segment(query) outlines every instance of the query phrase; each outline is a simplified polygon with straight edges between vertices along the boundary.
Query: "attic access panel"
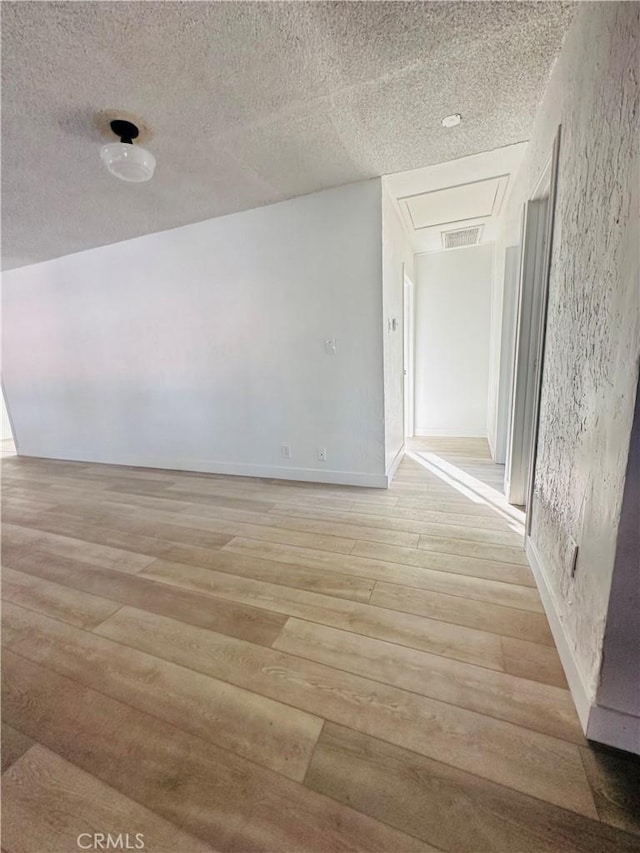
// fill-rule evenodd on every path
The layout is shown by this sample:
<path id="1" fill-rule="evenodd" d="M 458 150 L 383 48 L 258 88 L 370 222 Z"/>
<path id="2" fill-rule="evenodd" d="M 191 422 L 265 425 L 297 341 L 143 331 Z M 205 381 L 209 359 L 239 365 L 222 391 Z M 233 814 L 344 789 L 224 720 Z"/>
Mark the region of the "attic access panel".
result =
<path id="1" fill-rule="evenodd" d="M 452 223 L 490 217 L 497 212 L 506 182 L 506 176 L 500 176 L 461 185 L 452 186 L 407 197 L 400 200 L 406 207 L 410 222 L 415 230 L 419 230 Z"/>

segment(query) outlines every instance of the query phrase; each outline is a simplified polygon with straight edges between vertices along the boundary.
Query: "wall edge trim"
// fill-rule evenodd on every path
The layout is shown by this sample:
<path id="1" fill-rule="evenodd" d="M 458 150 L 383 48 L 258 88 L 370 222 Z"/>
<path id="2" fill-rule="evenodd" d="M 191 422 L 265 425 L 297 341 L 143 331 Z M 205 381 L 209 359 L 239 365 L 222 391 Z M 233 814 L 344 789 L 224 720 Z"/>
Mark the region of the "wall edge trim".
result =
<path id="1" fill-rule="evenodd" d="M 492 461 L 496 462 L 496 448 L 491 431 L 487 429 L 487 439 L 491 456 Z M 499 464 L 501 463 L 496 463 Z"/>
<path id="2" fill-rule="evenodd" d="M 405 454 L 406 449 L 406 445 L 404 443 L 398 451 L 386 474 L 387 483 L 387 487 L 390 485 L 401 462 Z"/>
<path id="3" fill-rule="evenodd" d="M 628 713 L 607 707 L 594 704 L 591 709 L 588 722 L 586 735 L 588 739 L 636 754 L 640 755 L 640 717 L 634 716 Z"/>

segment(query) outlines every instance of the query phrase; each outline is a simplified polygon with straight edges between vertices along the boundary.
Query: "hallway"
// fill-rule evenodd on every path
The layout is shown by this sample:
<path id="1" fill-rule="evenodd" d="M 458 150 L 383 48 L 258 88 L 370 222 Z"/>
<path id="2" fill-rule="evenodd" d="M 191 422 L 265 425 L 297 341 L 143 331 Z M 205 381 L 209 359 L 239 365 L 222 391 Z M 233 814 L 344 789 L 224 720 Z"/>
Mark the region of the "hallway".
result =
<path id="1" fill-rule="evenodd" d="M 3 460 L 4 846 L 8 852 L 34 851 L 45 836 L 56 853 L 77 850 L 76 837 L 96 830 L 145 835 L 145 850 L 162 851 L 452 851 L 592 851 L 598 853 L 638 850 L 640 827 L 631 799 L 639 765 L 612 752 L 594 752 L 583 737 L 522 546 L 522 519 L 499 500 L 500 471 L 478 440 L 415 439 L 388 491 L 19 458 Z"/>
<path id="2" fill-rule="evenodd" d="M 428 462 L 430 458 L 432 463 L 438 466 L 444 475 L 449 465 L 452 476 L 462 482 L 466 480 L 470 485 L 483 491 L 482 486 L 486 486 L 502 494 L 505 465 L 493 463 L 487 439 L 482 438 L 414 437 L 407 439 L 406 446 L 408 451 L 419 455 L 422 462 Z M 521 515 L 517 514 L 513 517 L 524 521 Z M 474 479 L 479 482 L 473 484 Z M 506 504 L 509 509 L 514 509 Z"/>

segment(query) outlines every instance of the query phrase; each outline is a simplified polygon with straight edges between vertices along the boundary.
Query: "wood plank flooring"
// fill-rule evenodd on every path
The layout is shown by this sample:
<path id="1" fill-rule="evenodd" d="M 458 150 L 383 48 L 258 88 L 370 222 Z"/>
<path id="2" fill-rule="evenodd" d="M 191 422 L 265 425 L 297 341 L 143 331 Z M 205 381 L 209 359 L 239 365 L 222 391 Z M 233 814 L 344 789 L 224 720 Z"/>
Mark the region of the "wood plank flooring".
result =
<path id="1" fill-rule="evenodd" d="M 77 850 L 80 833 L 143 834 L 145 851 L 268 853 L 319 851 L 490 853 L 639 851 L 638 764 L 632 757 L 589 745 L 583 737 L 535 585 L 522 551 L 522 517 L 500 495 L 501 469 L 490 461 L 486 443 L 473 439 L 414 440 L 388 491 L 12 457 L 2 460 L 3 850 L 7 853 L 64 853 Z"/>

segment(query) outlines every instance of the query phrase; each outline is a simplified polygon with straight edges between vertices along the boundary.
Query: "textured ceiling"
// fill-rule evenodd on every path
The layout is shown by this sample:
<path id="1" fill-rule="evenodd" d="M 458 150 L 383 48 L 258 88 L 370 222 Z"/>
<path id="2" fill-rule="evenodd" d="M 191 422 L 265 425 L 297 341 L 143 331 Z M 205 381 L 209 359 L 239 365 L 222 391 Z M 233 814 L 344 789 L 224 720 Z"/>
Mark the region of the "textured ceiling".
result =
<path id="1" fill-rule="evenodd" d="M 6 269 L 374 176 L 428 165 L 525 140 L 572 13 L 572 4 L 554 2 L 4 2 L 2 9 L 2 188 L 3 262 Z M 100 162 L 98 147 L 104 140 L 95 122 L 100 110 L 121 110 L 140 117 L 151 130 L 147 144 L 159 160 L 155 176 L 148 184 L 126 184 L 111 177 Z M 464 114 L 460 127 L 443 129 L 439 119 L 455 111 Z"/>

